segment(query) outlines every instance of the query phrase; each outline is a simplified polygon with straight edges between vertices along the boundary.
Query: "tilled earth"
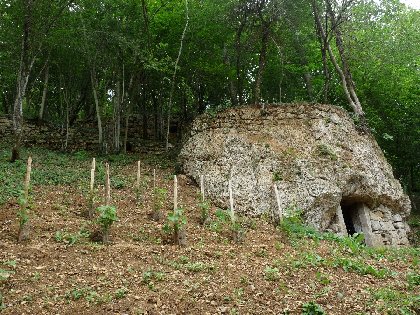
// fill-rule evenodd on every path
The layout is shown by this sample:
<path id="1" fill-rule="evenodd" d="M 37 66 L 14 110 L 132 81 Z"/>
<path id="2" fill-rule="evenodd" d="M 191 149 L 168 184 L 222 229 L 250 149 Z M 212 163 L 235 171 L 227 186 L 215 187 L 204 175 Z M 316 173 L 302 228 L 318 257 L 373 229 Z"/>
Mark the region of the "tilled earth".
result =
<path id="1" fill-rule="evenodd" d="M 245 220 L 245 235 L 242 245 L 232 242 L 223 226 L 201 226 L 198 204 L 198 188 L 184 176 L 179 177 L 179 202 L 185 209 L 188 222 L 186 226 L 187 247 L 180 247 L 168 243 L 162 230 L 165 220 L 154 222 L 149 217 L 153 204 L 151 175 L 153 167 L 147 166 L 148 180 L 141 205 L 137 204 L 134 191 L 131 187 L 135 179 L 136 165 L 118 168 L 119 176 L 124 175 L 127 183 L 124 188 L 112 190 L 113 203 L 117 208 L 119 220 L 111 228 L 111 243 L 107 245 L 91 242 L 86 234 L 96 229 L 82 214 L 86 211 L 88 203 L 83 193 L 84 188 L 73 186 L 36 186 L 32 190 L 31 229 L 31 240 L 17 245 L 16 238 L 18 229 L 16 215 L 18 205 L 12 201 L 0 207 L 0 268 L 7 271 L 0 280 L 2 314 L 253 314 L 301 314 L 303 304 L 313 301 L 319 304 L 327 314 L 382 314 L 387 312 L 383 300 L 373 298 L 375 292 L 388 288 L 401 292 L 415 290 L 409 294 L 420 294 L 419 287 L 408 289 L 406 276 L 413 263 L 412 259 L 371 259 L 364 262 L 378 268 L 386 268 L 394 272 L 393 276 L 382 279 L 308 261 L 308 257 L 333 258 L 339 249 L 335 242 L 315 241 L 305 238 L 291 241 L 287 235 L 264 218 Z M 171 208 L 173 169 L 157 169 L 157 185 L 169 190 L 165 211 Z M 104 187 L 98 186 L 97 205 L 102 203 Z M 211 211 L 211 220 L 216 220 L 214 207 Z"/>

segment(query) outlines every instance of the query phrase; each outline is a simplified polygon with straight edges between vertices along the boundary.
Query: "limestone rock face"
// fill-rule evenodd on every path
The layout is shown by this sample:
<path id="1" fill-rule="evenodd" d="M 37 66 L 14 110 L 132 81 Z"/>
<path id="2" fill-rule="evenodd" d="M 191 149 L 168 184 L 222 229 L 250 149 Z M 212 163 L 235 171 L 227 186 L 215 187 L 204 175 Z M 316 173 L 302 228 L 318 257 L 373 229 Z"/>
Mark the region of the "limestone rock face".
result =
<path id="1" fill-rule="evenodd" d="M 393 175 L 391 167 L 373 137 L 359 132 L 345 110 L 333 106 L 316 104 L 284 104 L 269 106 L 262 110 L 257 107 L 239 107 L 212 115 L 206 114 L 199 117 L 193 122 L 190 136 L 183 146 L 179 158 L 185 173 L 199 183 L 201 174 L 205 176 L 205 191 L 208 198 L 219 207 L 229 207 L 228 181 L 231 177 L 234 194 L 235 211 L 246 215 L 275 214 L 278 210 L 273 186 L 278 186 L 281 213 L 286 215 L 295 208 L 302 209 L 306 222 L 322 231 L 329 230 L 339 234 L 363 232 L 369 245 L 404 245 L 408 243 L 407 237 L 408 227 L 405 220 L 410 211 L 410 201 Z"/>

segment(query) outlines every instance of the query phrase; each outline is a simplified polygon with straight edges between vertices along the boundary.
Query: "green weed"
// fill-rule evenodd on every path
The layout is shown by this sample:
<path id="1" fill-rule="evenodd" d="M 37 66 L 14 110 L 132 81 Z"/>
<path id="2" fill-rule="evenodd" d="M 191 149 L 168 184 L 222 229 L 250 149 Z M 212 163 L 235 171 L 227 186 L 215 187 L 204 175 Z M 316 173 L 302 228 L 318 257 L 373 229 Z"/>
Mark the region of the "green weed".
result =
<path id="1" fill-rule="evenodd" d="M 117 289 L 114 294 L 115 298 L 117 299 L 121 299 L 125 297 L 128 293 L 129 292 L 127 288 L 123 287 L 118 289 Z"/>
<path id="2" fill-rule="evenodd" d="M 303 304 L 302 309 L 302 315 L 322 315 L 326 314 L 319 304 L 313 301 Z"/>
<path id="3" fill-rule="evenodd" d="M 372 299 L 377 302 L 375 303 L 378 311 L 383 312 L 389 314 L 417 314 L 416 311 L 420 310 L 420 296 L 418 295 L 412 294 L 391 289 L 392 288 L 379 288 L 371 291 Z"/>

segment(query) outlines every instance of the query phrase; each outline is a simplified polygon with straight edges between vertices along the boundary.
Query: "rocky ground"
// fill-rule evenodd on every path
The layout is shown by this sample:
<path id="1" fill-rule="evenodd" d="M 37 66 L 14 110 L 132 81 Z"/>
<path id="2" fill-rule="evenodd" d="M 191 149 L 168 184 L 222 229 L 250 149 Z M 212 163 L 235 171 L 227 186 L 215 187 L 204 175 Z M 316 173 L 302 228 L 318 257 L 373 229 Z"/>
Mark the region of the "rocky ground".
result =
<path id="1" fill-rule="evenodd" d="M 171 208 L 174 167 L 173 160 L 160 156 L 114 156 L 108 159 L 111 165 L 112 204 L 116 206 L 119 219 L 111 228 L 111 242 L 107 245 L 90 241 L 89 234 L 95 230 L 95 224 L 82 215 L 88 207 L 87 193 L 91 154 L 82 151 L 69 155 L 34 149 L 23 153 L 26 158 L 30 152 L 34 160 L 30 218 L 32 239 L 19 245 L 16 241 L 18 223 L 16 216 L 19 207 L 16 201 L 17 190 L 24 173 L 24 162 L 11 166 L 7 161 L 7 154 L 4 149 L 0 155 L 0 197 L 3 202 L 0 208 L 0 314 L 7 314 L 324 314 L 418 314 L 420 307 L 420 248 L 411 247 L 400 249 L 367 249 L 355 239 L 336 239 L 330 235 L 317 233 L 299 224 L 297 219 L 287 220 L 279 227 L 274 227 L 267 217 L 241 219 L 241 229 L 244 236 L 241 244 L 232 240 L 229 220 L 221 211 L 211 206 L 209 223 L 203 227 L 200 222 L 199 188 L 185 176 L 179 176 L 179 203 L 185 209 L 187 246 L 182 247 L 171 244 L 162 228 L 169 221 L 165 218 L 158 222 L 152 221 L 149 216 L 156 202 L 153 196 L 152 173 L 156 169 L 157 187 L 165 189 L 163 211 L 168 214 Z M 143 162 L 144 187 L 140 204 L 133 189 L 136 175 L 136 161 L 139 157 Z M 103 204 L 103 158 L 98 159 L 96 206 Z"/>

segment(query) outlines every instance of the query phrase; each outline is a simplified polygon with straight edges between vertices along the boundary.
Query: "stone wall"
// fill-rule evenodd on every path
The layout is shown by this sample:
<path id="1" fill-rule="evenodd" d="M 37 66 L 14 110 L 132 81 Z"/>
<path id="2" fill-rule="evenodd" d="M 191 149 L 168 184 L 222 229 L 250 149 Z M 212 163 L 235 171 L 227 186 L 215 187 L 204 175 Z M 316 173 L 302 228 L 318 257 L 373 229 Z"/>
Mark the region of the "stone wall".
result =
<path id="1" fill-rule="evenodd" d="M 61 150 L 65 149 L 66 141 L 66 131 L 65 126 L 56 126 L 42 122 L 32 121 L 25 121 L 23 125 L 23 143 L 26 147 L 35 145 L 44 146 L 52 149 Z M 90 150 L 99 150 L 98 132 L 96 123 L 92 122 L 88 123 L 77 123 L 69 128 L 67 143 L 67 151 Z M 129 121 L 129 135 L 128 139 L 130 151 L 143 152 L 162 151 L 164 144 L 160 144 L 155 141 L 146 141 L 142 139 L 142 126 L 137 118 Z M 0 137 L 5 141 L 13 141 L 13 121 L 6 117 L 0 115 Z M 112 152 L 114 146 L 113 142 L 114 130 L 112 123 L 104 123 L 103 132 L 105 141 L 103 150 L 107 152 Z M 123 146 L 124 130 L 122 126 L 120 141 L 120 145 Z"/>
<path id="2" fill-rule="evenodd" d="M 394 178 L 391 167 L 373 137 L 359 132 L 348 114 L 342 109 L 332 106 L 316 104 L 283 104 L 279 106 L 268 106 L 264 111 L 257 107 L 239 107 L 212 115 L 204 115 L 197 118 L 192 125 L 190 136 L 181 150 L 180 161 L 186 174 L 199 181 L 200 175 L 205 175 L 206 193 L 213 202 L 222 207 L 228 207 L 228 180 L 232 181 L 236 210 L 244 214 L 257 215 L 264 213 L 275 215 L 277 208 L 273 185 L 278 186 L 281 212 L 285 215 L 297 208 L 302 209 L 307 222 L 321 231 L 333 230 L 337 233 L 346 234 L 348 229 L 339 219 L 343 200 L 348 203 L 362 205 L 369 209 L 365 217 L 355 208 L 354 213 L 365 221 L 365 233 L 369 234 L 372 245 L 402 245 L 408 243 L 406 235 L 409 228 L 405 220 L 410 211 L 410 201 L 403 191 L 399 182 Z M 378 221 L 375 215 L 382 212 L 382 219 Z"/>

